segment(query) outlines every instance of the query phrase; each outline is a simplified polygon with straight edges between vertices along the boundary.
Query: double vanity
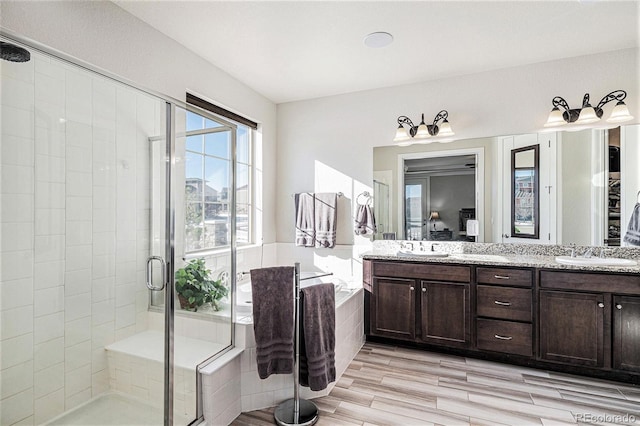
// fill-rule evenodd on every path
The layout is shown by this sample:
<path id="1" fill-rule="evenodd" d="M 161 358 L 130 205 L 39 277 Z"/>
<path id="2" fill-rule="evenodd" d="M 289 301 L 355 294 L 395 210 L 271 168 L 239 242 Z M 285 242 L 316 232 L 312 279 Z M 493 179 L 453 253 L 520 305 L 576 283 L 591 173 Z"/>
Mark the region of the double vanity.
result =
<path id="1" fill-rule="evenodd" d="M 640 384 L 640 250 L 628 248 L 608 248 L 602 256 L 582 257 L 591 254 L 589 247 L 463 243 L 421 243 L 422 247 L 396 241 L 375 241 L 373 250 L 363 255 L 363 279 L 365 290 L 365 331 L 368 340 L 421 347 L 427 349 L 577 374 L 581 374 Z"/>

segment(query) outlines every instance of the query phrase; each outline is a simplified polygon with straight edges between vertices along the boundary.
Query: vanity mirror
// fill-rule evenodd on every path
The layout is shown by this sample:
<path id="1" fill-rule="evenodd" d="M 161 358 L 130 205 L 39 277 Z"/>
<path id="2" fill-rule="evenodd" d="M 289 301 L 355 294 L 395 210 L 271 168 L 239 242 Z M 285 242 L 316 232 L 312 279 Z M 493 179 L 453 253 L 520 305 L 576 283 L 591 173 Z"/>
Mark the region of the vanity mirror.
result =
<path id="1" fill-rule="evenodd" d="M 398 239 L 415 238 L 416 230 L 407 233 L 407 209 L 404 201 L 406 180 L 416 178 L 416 169 L 408 169 L 412 174 L 405 174 L 405 161 L 414 161 L 420 158 L 445 158 L 454 156 L 470 156 L 458 171 L 454 170 L 440 174 L 474 181 L 475 201 L 465 201 L 448 210 L 446 200 L 436 208 L 440 201 L 429 198 L 439 191 L 430 191 L 434 179 L 427 179 L 425 194 L 427 207 L 418 215 L 414 205 L 409 214 L 421 218 L 419 239 L 431 239 L 434 222 L 439 230 L 451 231 L 451 239 L 484 242 L 527 242 L 607 246 L 619 245 L 636 202 L 640 183 L 640 125 L 628 125 L 612 129 L 591 129 L 526 135 L 506 136 L 460 140 L 445 144 L 415 145 L 406 147 L 388 146 L 374 148 L 374 166 L 373 175 L 378 187 L 384 188 L 388 206 L 376 213 L 378 222 L 386 224 L 374 238 L 382 240 L 382 232 L 395 232 Z M 539 212 L 532 211 L 532 216 L 539 219 L 539 239 L 526 237 L 535 234 L 535 220 L 532 228 L 511 229 L 512 203 L 511 149 L 539 145 Z M 479 235 L 474 238 L 467 236 L 460 222 L 463 209 L 466 220 L 472 213 L 479 222 Z M 507 147 L 509 138 L 522 139 L 523 143 Z M 429 221 L 431 210 L 440 212 L 438 221 Z M 453 198 L 465 190 L 452 190 L 444 193 Z"/>

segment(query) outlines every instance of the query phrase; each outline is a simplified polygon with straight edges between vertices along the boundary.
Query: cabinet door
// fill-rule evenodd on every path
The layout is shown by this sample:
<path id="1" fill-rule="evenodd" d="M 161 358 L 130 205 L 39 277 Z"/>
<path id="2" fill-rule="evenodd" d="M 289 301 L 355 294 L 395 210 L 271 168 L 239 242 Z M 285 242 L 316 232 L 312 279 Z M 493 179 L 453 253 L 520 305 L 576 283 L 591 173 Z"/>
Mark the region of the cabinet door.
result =
<path id="1" fill-rule="evenodd" d="M 407 340 L 413 340 L 415 336 L 415 281 L 407 279 L 387 278 L 381 278 L 375 277 L 373 281 L 373 290 L 371 300 L 371 334 L 381 336 Z"/>
<path id="2" fill-rule="evenodd" d="M 614 296 L 613 322 L 614 326 L 613 335 L 613 368 L 628 371 L 640 372 L 640 297 L 624 296 Z"/>
<path id="3" fill-rule="evenodd" d="M 457 347 L 469 347 L 471 333 L 470 310 L 470 284 L 450 283 L 441 283 L 421 281 L 420 293 L 421 297 L 421 340 L 428 343 Z"/>
<path id="4" fill-rule="evenodd" d="M 540 357 L 545 360 L 585 366 L 600 367 L 604 365 L 604 350 L 603 346 L 604 332 L 604 298 L 602 294 L 588 293 L 580 293 L 540 290 Z"/>

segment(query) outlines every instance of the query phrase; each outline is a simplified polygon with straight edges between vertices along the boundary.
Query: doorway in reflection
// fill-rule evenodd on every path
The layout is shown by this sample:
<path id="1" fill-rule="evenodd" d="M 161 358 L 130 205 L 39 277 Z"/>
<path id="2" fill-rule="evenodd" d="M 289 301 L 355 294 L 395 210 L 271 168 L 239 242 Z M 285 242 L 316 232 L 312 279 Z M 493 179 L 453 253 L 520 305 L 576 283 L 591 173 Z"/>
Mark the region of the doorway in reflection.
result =
<path id="1" fill-rule="evenodd" d="M 405 239 L 412 240 L 467 241 L 471 238 L 466 236 L 466 220 L 475 218 L 476 192 L 476 156 L 471 154 L 450 156 L 404 159 L 404 165 Z"/>

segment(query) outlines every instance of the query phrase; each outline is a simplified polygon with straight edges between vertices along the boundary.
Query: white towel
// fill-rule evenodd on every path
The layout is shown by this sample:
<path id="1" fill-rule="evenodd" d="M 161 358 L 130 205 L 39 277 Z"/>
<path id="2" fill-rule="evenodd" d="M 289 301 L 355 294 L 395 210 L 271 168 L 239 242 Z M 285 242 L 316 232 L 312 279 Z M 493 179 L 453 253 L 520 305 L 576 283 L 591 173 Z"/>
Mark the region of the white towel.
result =
<path id="1" fill-rule="evenodd" d="M 337 193 L 315 193 L 315 248 L 334 248 L 336 241 L 337 204 Z"/>
<path id="2" fill-rule="evenodd" d="M 316 238 L 315 229 L 315 198 L 313 194 L 307 193 L 295 194 L 296 229 L 295 242 L 295 246 L 314 247 Z"/>
<path id="3" fill-rule="evenodd" d="M 640 246 L 640 203 L 636 203 L 629 222 L 627 231 L 624 237 L 624 241 L 634 246 Z"/>
<path id="4" fill-rule="evenodd" d="M 358 205 L 355 221 L 355 227 L 354 231 L 356 235 L 360 235 L 375 234 L 377 228 L 373 211 L 369 205 Z"/>

